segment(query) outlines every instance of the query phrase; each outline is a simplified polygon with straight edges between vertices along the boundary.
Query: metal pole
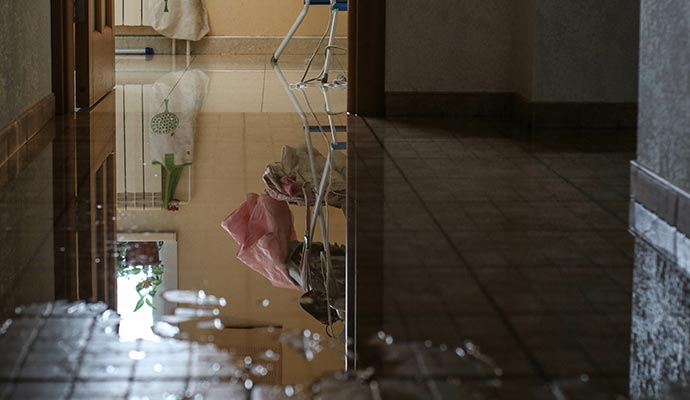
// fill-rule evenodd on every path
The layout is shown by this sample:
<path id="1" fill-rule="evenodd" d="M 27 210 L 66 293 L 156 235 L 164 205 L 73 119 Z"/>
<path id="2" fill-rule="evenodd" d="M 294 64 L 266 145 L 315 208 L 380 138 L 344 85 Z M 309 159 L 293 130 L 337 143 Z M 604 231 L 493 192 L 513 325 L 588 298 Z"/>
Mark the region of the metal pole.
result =
<path id="1" fill-rule="evenodd" d="M 306 16 L 310 6 L 310 0 L 304 0 L 305 4 L 302 10 L 298 16 L 296 20 L 272 57 L 272 63 L 276 63 L 279 59 L 285 49 Z"/>

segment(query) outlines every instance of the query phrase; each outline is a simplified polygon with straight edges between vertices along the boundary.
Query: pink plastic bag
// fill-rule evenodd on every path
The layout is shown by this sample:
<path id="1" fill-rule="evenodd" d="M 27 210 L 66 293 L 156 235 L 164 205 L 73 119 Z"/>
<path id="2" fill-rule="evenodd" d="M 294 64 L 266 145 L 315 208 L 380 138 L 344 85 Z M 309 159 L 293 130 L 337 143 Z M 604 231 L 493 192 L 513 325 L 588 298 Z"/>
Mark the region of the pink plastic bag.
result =
<path id="1" fill-rule="evenodd" d="M 254 193 L 250 193 L 243 204 L 223 221 L 221 225 L 233 238 L 240 246 L 237 257 L 248 266 L 265 277 L 276 287 L 301 289 L 289 276 L 285 261 L 287 256 L 289 242 L 297 239 L 292 214 L 286 202 L 276 200 L 265 194 L 259 195 Z"/>

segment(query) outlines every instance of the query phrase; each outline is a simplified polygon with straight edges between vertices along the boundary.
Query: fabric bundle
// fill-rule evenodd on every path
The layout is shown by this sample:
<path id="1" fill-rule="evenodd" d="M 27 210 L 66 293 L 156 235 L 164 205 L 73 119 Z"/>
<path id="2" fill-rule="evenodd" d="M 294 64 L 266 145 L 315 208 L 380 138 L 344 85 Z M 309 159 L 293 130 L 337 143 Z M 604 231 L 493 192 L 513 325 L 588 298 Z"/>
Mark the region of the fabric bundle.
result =
<path id="1" fill-rule="evenodd" d="M 209 31 L 208 14 L 203 0 L 168 0 L 167 2 L 163 0 L 151 0 L 149 3 L 149 12 L 150 20 L 148 21 L 152 28 L 162 35 L 173 39 L 197 41 L 204 37 Z"/>
<path id="2" fill-rule="evenodd" d="M 312 149 L 313 159 L 310 161 L 308 147 L 304 145 L 297 148 L 289 146 L 284 146 L 281 161 L 268 165 L 263 176 L 263 180 L 266 186 L 266 193 L 274 199 L 298 205 L 314 205 L 316 194 L 323 176 L 326 159 L 318 150 Z M 331 169 L 325 172 L 329 174 L 325 199 L 327 204 L 334 207 L 342 208 L 346 199 L 346 159 L 344 155 L 338 152 L 333 152 L 331 156 Z M 312 161 L 313 161 L 314 174 L 312 170 Z"/>

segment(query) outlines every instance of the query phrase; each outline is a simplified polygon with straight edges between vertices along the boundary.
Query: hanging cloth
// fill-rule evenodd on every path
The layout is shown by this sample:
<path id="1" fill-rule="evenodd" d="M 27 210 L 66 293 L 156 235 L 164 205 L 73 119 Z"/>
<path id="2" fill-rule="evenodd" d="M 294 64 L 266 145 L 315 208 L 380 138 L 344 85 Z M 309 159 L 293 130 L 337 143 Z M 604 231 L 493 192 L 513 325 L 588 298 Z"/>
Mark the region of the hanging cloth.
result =
<path id="1" fill-rule="evenodd" d="M 197 41 L 209 33 L 208 13 L 203 0 L 149 0 L 149 8 L 150 24 L 158 33 L 169 38 L 175 39 Z M 168 11 L 166 11 L 166 4 Z"/>

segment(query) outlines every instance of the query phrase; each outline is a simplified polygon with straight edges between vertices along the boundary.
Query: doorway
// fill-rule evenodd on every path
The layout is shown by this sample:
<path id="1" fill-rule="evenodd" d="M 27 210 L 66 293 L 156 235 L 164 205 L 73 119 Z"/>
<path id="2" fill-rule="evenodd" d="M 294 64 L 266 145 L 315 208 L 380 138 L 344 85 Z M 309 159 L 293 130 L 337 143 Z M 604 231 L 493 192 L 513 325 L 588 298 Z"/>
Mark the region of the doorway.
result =
<path id="1" fill-rule="evenodd" d="M 78 0 L 74 2 L 67 0 L 53 0 L 52 5 L 53 88 L 56 97 L 56 114 L 73 112 L 75 104 L 75 69 L 78 83 L 77 93 L 79 106 L 92 105 L 114 86 L 114 33 L 112 26 L 114 19 L 114 0 Z M 385 0 L 373 0 L 367 1 L 349 0 L 348 37 L 348 113 L 365 116 L 380 116 L 385 114 L 384 87 L 385 59 Z"/>

